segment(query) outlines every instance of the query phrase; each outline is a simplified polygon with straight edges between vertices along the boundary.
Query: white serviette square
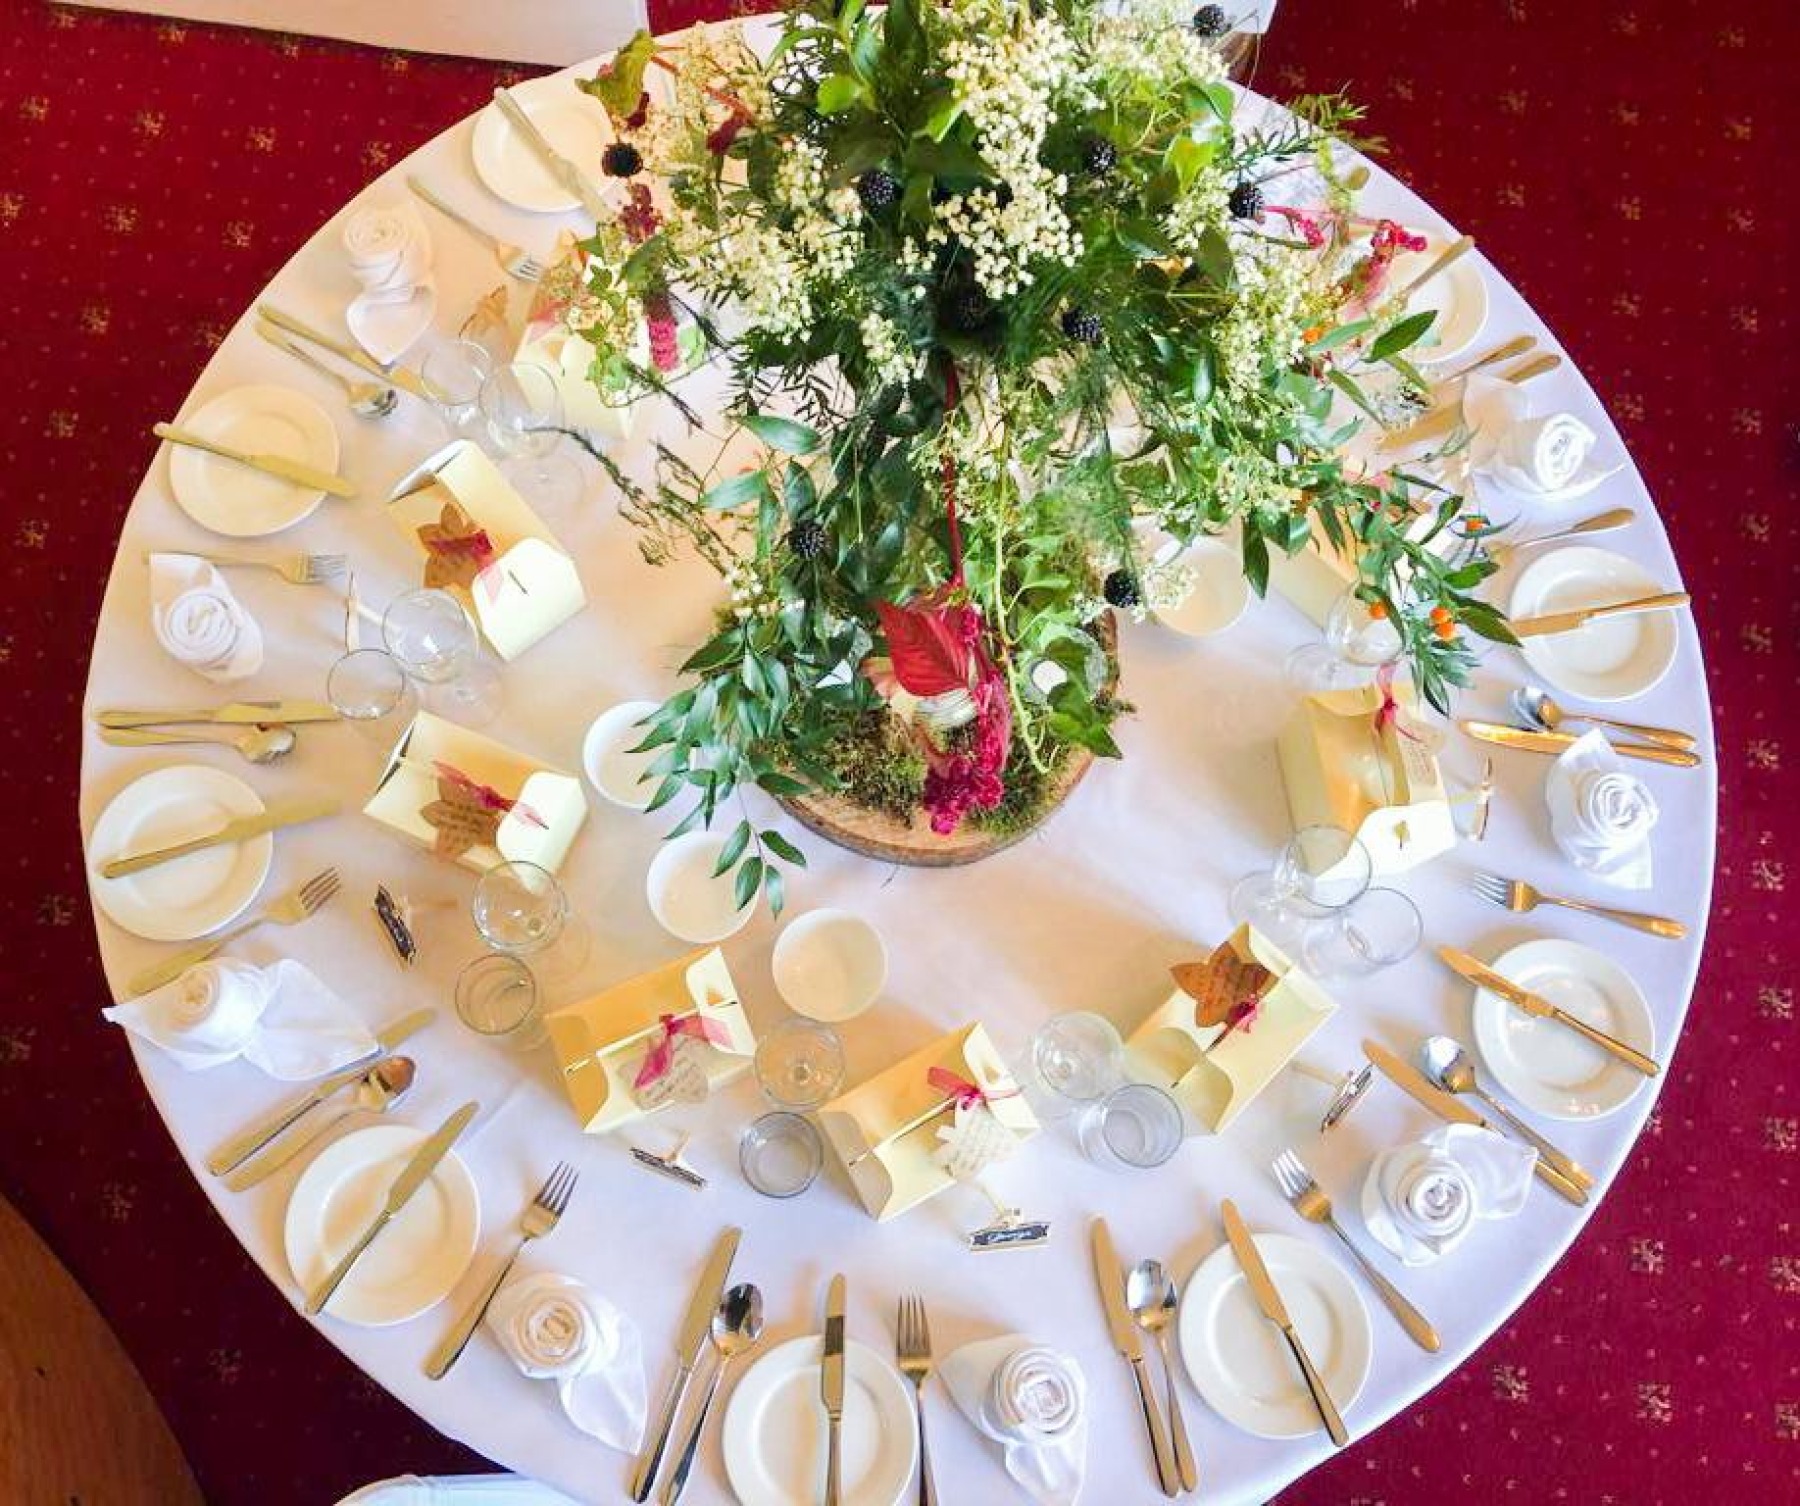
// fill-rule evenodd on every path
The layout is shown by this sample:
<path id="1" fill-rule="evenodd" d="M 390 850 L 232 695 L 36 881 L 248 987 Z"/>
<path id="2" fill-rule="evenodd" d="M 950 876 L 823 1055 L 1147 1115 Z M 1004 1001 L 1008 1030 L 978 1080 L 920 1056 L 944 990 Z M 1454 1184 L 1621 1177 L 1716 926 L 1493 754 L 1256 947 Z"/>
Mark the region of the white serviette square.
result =
<path id="1" fill-rule="evenodd" d="M 960 1411 L 980 1433 L 1000 1445 L 1007 1474 L 1040 1506 L 1074 1506 L 1081 1493 L 1085 1470 L 1088 1413 L 1085 1377 L 1078 1363 L 1068 1355 L 1016 1333 L 970 1343 L 951 1352 L 941 1363 L 940 1376 Z"/>
<path id="2" fill-rule="evenodd" d="M 221 682 L 246 678 L 259 670 L 263 661 L 263 639 L 257 623 L 239 603 L 219 572 L 206 559 L 182 553 L 153 553 L 149 560 L 153 631 L 159 644 L 172 658 L 210 680 Z"/>

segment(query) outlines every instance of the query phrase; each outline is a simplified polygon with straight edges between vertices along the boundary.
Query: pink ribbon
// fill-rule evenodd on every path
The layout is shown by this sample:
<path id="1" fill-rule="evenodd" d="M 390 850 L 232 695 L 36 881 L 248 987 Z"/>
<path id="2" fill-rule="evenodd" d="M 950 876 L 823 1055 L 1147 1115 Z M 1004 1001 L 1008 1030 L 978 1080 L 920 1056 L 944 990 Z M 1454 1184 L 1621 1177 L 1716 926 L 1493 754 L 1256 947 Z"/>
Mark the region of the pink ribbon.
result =
<path id="1" fill-rule="evenodd" d="M 996 1099 L 1018 1096 L 1016 1089 L 990 1093 L 977 1084 L 946 1068 L 934 1066 L 927 1071 L 927 1081 L 932 1087 L 946 1096 L 956 1108 L 965 1110 L 978 1106 L 986 1106 Z"/>
<path id="2" fill-rule="evenodd" d="M 1374 729 L 1378 735 L 1391 724 L 1398 735 L 1413 741 L 1419 741 L 1416 735 L 1399 722 L 1400 705 L 1393 692 L 1393 684 L 1397 671 L 1397 665 L 1393 663 L 1380 665 L 1376 673 L 1376 683 L 1382 697 L 1381 704 L 1374 715 Z"/>
<path id="3" fill-rule="evenodd" d="M 647 1054 L 635 1077 L 634 1088 L 642 1089 L 667 1074 L 672 1067 L 676 1043 L 680 1037 L 687 1037 L 723 1048 L 730 1044 L 730 1034 L 721 1024 L 700 1014 L 677 1016 L 662 1014 L 659 1020 L 661 1035 Z"/>
<path id="4" fill-rule="evenodd" d="M 479 782 L 444 761 L 433 761 L 433 768 L 439 778 L 452 785 L 486 810 L 503 814 L 512 813 L 539 829 L 548 829 L 548 823 L 528 806 L 505 796 L 492 787 Z"/>

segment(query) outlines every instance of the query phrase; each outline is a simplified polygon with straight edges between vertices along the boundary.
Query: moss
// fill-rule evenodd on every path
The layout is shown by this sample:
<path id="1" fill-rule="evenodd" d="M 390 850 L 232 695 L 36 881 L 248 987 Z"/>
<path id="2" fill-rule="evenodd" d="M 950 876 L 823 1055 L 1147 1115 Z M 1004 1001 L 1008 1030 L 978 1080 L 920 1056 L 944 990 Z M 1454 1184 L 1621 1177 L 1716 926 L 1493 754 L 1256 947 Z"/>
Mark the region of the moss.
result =
<path id="1" fill-rule="evenodd" d="M 870 710 L 846 722 L 841 733 L 823 749 L 820 761 L 842 784 L 842 794 L 861 805 L 889 815 L 902 822 L 910 822 L 921 806 L 926 769 L 924 760 L 899 723 L 886 710 Z"/>

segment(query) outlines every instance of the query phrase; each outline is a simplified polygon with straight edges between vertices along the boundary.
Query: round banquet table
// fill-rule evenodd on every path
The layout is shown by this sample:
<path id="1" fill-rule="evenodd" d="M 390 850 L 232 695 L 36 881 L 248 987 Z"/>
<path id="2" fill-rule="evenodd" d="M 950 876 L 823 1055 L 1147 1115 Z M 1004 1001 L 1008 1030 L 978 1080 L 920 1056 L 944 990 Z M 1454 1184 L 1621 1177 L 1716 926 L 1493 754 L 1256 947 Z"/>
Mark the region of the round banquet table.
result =
<path id="1" fill-rule="evenodd" d="M 458 1148 L 481 1188 L 483 1248 L 446 1305 L 388 1330 L 314 1320 L 352 1362 L 439 1429 L 501 1464 L 590 1502 L 623 1501 L 630 1462 L 573 1429 L 548 1385 L 523 1379 L 491 1343 L 478 1339 L 445 1381 L 426 1379 L 422 1359 L 509 1240 L 526 1201 L 558 1158 L 578 1165 L 582 1182 L 559 1230 L 527 1253 L 523 1268 L 561 1269 L 591 1282 L 633 1316 L 643 1332 L 652 1408 L 673 1367 L 670 1343 L 702 1261 L 727 1223 L 746 1230 L 733 1277 L 762 1285 L 770 1321 L 763 1347 L 819 1329 L 825 1281 L 849 1275 L 849 1334 L 888 1351 L 896 1296 L 924 1294 L 938 1350 L 1012 1329 L 1071 1350 L 1087 1370 L 1092 1408 L 1088 1479 L 1120 1503 L 1159 1500 L 1127 1369 L 1109 1345 L 1086 1246 L 1089 1216 L 1104 1213 L 1125 1261 L 1155 1255 L 1183 1278 L 1222 1242 L 1217 1201 L 1232 1196 L 1253 1228 L 1299 1234 L 1337 1258 L 1325 1231 L 1302 1227 L 1266 1170 L 1278 1148 L 1295 1146 L 1361 1236 L 1357 1197 L 1370 1155 L 1433 1127 L 1429 1114 L 1382 1082 L 1342 1126 L 1320 1139 L 1307 1083 L 1278 1080 L 1224 1136 L 1197 1136 L 1154 1173 L 1107 1174 L 1083 1160 L 1066 1126 L 1052 1126 L 989 1179 L 1005 1200 L 1054 1223 L 1044 1247 L 974 1256 L 961 1238 L 989 1214 L 976 1192 L 953 1190 L 887 1226 L 870 1219 L 834 1172 L 791 1203 L 759 1199 L 736 1172 L 736 1136 L 762 1105 L 753 1077 L 615 1138 L 582 1135 L 546 1053 L 511 1055 L 463 1033 L 448 1005 L 455 972 L 479 947 L 466 909 L 474 877 L 412 848 L 359 814 L 385 755 L 346 726 L 303 727 L 297 752 L 273 767 L 248 769 L 228 748 L 143 751 L 102 745 L 90 722 L 99 707 L 188 705 L 209 690 L 159 650 L 151 633 L 145 550 L 225 547 L 173 504 L 165 453 L 152 463 L 126 519 L 95 637 L 81 784 L 84 835 L 112 795 L 151 768 L 199 761 L 240 773 L 265 797 L 333 791 L 344 814 L 280 835 L 264 900 L 329 864 L 344 873 L 345 894 L 304 926 L 256 931 L 232 952 L 258 962 L 298 957 L 376 1024 L 428 1003 L 440 1019 L 405 1048 L 420 1061 L 419 1083 L 395 1117 L 429 1127 L 467 1098 L 483 1108 Z M 1042 832 L 989 860 L 960 870 L 893 869 L 795 832 L 810 861 L 790 882 L 790 913 L 832 904 L 866 915 L 888 941 L 891 975 L 878 1007 L 844 1027 L 851 1084 L 945 1031 L 979 1018 L 1009 1053 L 1055 1011 L 1093 1008 L 1128 1030 L 1166 996 L 1169 964 L 1199 956 L 1227 934 L 1230 882 L 1267 862 L 1289 828 L 1271 743 L 1292 705 L 1281 664 L 1315 629 L 1273 595 L 1223 636 L 1198 642 L 1127 622 L 1120 650 L 1132 715 L 1117 729 L 1124 761 L 1100 764 Z M 1689 938 L 1674 944 L 1552 909 L 1510 917 L 1467 892 L 1475 867 L 1590 892 L 1560 861 L 1547 829 L 1539 756 L 1501 751 L 1491 833 L 1402 880 L 1426 918 L 1425 946 L 1393 971 L 1334 990 L 1341 1008 L 1302 1053 L 1318 1065 L 1351 1066 L 1366 1035 L 1408 1053 L 1425 1033 L 1470 1037 L 1470 990 L 1431 956 L 1445 942 L 1485 956 L 1532 935 L 1587 940 L 1624 965 L 1645 989 L 1665 1063 L 1683 1023 L 1704 936 L 1716 830 L 1714 748 L 1698 638 L 1684 611 L 1675 668 L 1624 714 L 1697 731 L 1703 767 L 1647 773 L 1663 810 L 1655 887 L 1626 901 L 1688 922 Z M 552 765 L 575 771 L 592 716 L 620 699 L 665 696 L 722 595 L 715 576 L 692 560 L 650 569 L 595 469 L 586 503 L 562 533 L 582 572 L 590 607 L 505 669 L 506 709 L 489 733 Z M 1622 1165 L 1656 1098 L 1649 1082 L 1624 1109 L 1604 1120 L 1542 1126 L 1599 1179 L 1585 1212 L 1539 1189 L 1514 1223 L 1482 1227 L 1458 1253 L 1401 1281 L 1444 1336 L 1440 1354 L 1417 1350 L 1360 1281 L 1375 1332 L 1373 1370 L 1346 1418 L 1354 1441 L 1439 1383 L 1527 1297 L 1577 1235 Z M 411 397 L 385 422 L 353 419 L 323 382 L 257 338 L 248 312 L 201 374 L 183 413 L 242 383 L 284 383 L 331 407 L 360 501 L 327 503 L 265 547 L 349 552 L 361 598 L 378 604 L 416 581 L 416 554 L 380 506 L 392 484 L 446 437 L 434 412 Z M 195 1076 L 131 1037 L 143 1078 L 182 1154 L 247 1252 L 299 1307 L 281 1240 L 294 1167 L 244 1195 L 227 1194 L 200 1164 L 210 1147 L 289 1091 L 244 1064 Z M 595 798 L 562 876 L 594 943 L 572 998 L 671 959 L 686 949 L 651 919 L 642 880 L 665 825 Z M 266 631 L 263 670 L 217 695 L 319 697 L 344 631 L 339 594 L 239 571 L 232 586 Z M 1209 1502 L 1262 1502 L 1330 1452 L 1324 1435 L 1270 1442 L 1229 1426 L 1187 1390 L 1186 1410 Z M 413 172 L 539 253 L 579 218 L 510 210 L 477 183 L 467 119 L 397 165 L 357 201 L 396 202 Z M 342 214 L 298 251 L 267 290 L 284 308 L 334 331 L 353 288 L 340 248 Z M 947 1501 L 1015 1499 L 1000 1459 L 931 1387 L 935 1473 Z M 433 217 L 441 331 L 502 280 L 485 250 Z M 1636 508 L 1637 522 L 1605 541 L 1674 588 L 1678 569 L 1641 479 L 1629 464 L 1589 501 Z M 768 965 L 775 925 L 761 912 L 724 950 L 756 1026 L 784 1016 Z M 696 456 L 719 437 L 690 434 L 666 404 L 650 403 L 616 458 L 643 479 L 657 438 Z M 420 914 L 420 964 L 402 971 L 367 908 L 377 882 L 408 896 Z M 1536 406 L 1572 409 L 1622 456 L 1623 446 L 1591 389 L 1569 362 L 1530 388 Z M 1493 649 L 1459 711 L 1504 720 L 1507 693 L 1526 676 L 1516 652 Z M 1558 345 L 1512 288 L 1483 262 L 1491 303 L 1482 345 L 1523 332 Z M 688 1159 L 712 1178 L 699 1194 L 636 1168 L 623 1141 L 663 1148 L 689 1130 Z M 1429 207 L 1377 167 L 1366 201 L 1411 226 L 1452 233 Z M 99 946 L 114 990 L 162 951 L 99 919 Z M 695 1500 L 729 1498 L 715 1431 L 702 1456 Z M 703 369 L 684 388 L 702 415 L 716 415 L 717 373 Z M 1473 778 L 1482 751 L 1456 738 L 1443 754 L 1452 777 Z"/>

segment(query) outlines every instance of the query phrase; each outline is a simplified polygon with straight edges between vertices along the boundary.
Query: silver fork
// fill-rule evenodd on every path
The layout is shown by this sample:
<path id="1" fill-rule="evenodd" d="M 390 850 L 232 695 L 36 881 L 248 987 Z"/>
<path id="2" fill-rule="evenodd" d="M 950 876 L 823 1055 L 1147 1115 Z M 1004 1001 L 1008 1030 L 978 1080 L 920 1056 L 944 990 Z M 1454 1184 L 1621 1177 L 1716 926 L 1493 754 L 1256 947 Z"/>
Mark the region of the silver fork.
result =
<path id="1" fill-rule="evenodd" d="M 499 1266 L 429 1358 L 424 1369 L 431 1379 L 443 1378 L 464 1350 L 505 1279 L 529 1243 L 550 1233 L 556 1226 L 565 1210 L 579 1175 L 567 1162 L 559 1162 L 524 1213 L 518 1242 L 510 1256 Z"/>
<path id="2" fill-rule="evenodd" d="M 332 553 L 304 553 L 273 559 L 261 559 L 245 556 L 221 555 L 201 556 L 216 566 L 232 568 L 254 568 L 274 571 L 290 583 L 303 586 L 325 584 L 342 575 L 348 564 L 347 555 Z"/>
<path id="3" fill-rule="evenodd" d="M 490 247 L 505 272 L 522 281 L 535 283 L 542 278 L 546 270 L 544 264 L 520 247 L 502 240 L 440 198 L 417 177 L 409 175 L 405 181 L 413 193 L 479 240 Z"/>
<path id="4" fill-rule="evenodd" d="M 1283 1150 L 1272 1164 L 1273 1173 L 1284 1194 L 1304 1219 L 1328 1227 L 1350 1252 L 1392 1313 L 1413 1340 L 1429 1352 L 1436 1352 L 1441 1344 L 1434 1328 L 1378 1270 L 1335 1220 L 1330 1199 L 1319 1187 L 1308 1170 L 1292 1150 Z"/>
<path id="5" fill-rule="evenodd" d="M 270 906 L 244 922 L 188 948 L 141 972 L 128 982 L 128 992 L 133 995 L 145 993 L 172 981 L 189 968 L 207 959 L 234 939 L 263 924 L 294 925 L 302 922 L 314 914 L 338 892 L 342 882 L 336 868 L 328 868 L 313 876 L 298 888 L 280 897 Z"/>
<path id="6" fill-rule="evenodd" d="M 900 1298 L 896 1328 L 897 1361 L 902 1372 L 914 1387 L 920 1458 L 918 1506 L 936 1506 L 936 1495 L 929 1453 L 922 1389 L 934 1368 L 928 1318 L 921 1298 L 910 1296 Z"/>
<path id="7" fill-rule="evenodd" d="M 1509 879 L 1499 875 L 1478 872 L 1471 876 L 1471 889 L 1481 898 L 1514 913 L 1528 913 L 1541 905 L 1549 905 L 1595 915 L 1634 929 L 1667 939 L 1683 939 L 1687 933 L 1687 925 L 1673 919 L 1547 894 L 1523 880 Z"/>

